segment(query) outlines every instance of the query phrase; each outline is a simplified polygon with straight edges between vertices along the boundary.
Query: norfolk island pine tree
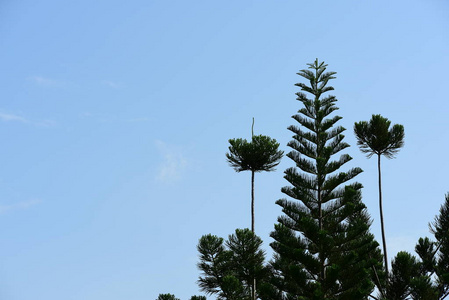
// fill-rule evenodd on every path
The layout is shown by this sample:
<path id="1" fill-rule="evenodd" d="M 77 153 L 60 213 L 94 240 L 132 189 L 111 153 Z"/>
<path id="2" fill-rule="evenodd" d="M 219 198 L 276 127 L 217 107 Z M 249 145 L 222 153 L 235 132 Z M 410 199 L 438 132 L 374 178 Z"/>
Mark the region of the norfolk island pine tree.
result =
<path id="1" fill-rule="evenodd" d="M 231 167 L 233 167 L 236 172 L 247 171 L 251 171 L 251 229 L 254 234 L 255 232 L 255 212 L 254 181 L 255 173 L 265 171 L 269 172 L 275 170 L 275 168 L 280 162 L 283 155 L 283 151 L 278 150 L 279 144 L 275 139 L 262 135 L 254 136 L 253 128 L 254 126 L 254 119 L 253 117 L 252 134 L 252 138 L 250 143 L 245 139 L 230 139 L 229 153 L 226 153 L 227 160 Z M 253 300 L 256 300 L 256 280 L 254 279 L 252 286 L 252 296 Z"/>
<path id="2" fill-rule="evenodd" d="M 292 186 L 282 188 L 282 192 L 295 200 L 280 199 L 276 203 L 281 206 L 284 215 L 278 218 L 279 224 L 275 225 L 275 230 L 271 235 L 275 241 L 271 243 L 275 256 L 271 264 L 274 271 L 273 284 L 277 290 L 273 299 L 280 297 L 284 299 L 366 299 L 374 288 L 369 270 L 377 264 L 380 254 L 373 236 L 369 231 L 370 221 L 360 197 L 361 184 L 355 183 L 346 186 L 342 186 L 361 172 L 361 168 L 353 168 L 346 172 L 336 173 L 340 167 L 352 159 L 349 155 L 343 153 L 338 160 L 331 160 L 332 156 L 349 146 L 342 141 L 344 128 L 340 126 L 334 126 L 342 117 L 325 118 L 337 109 L 335 96 L 320 97 L 325 93 L 334 89 L 326 85 L 336 72 L 325 72 L 327 66 L 317 60 L 312 64 L 308 64 L 310 70 L 302 70 L 297 74 L 309 80 L 310 85 L 297 83 L 301 90 L 313 95 L 314 99 L 308 99 L 306 94 L 301 92 L 297 93 L 298 99 L 304 106 L 293 117 L 302 127 L 290 126 L 289 130 L 294 133 L 293 140 L 287 145 L 293 149 L 287 156 L 295 162 L 296 166 L 286 170 L 284 177 Z"/>
<path id="3" fill-rule="evenodd" d="M 372 115 L 370 122 L 364 121 L 354 123 L 354 132 L 357 139 L 357 144 L 359 145 L 361 152 L 366 154 L 368 158 L 376 154 L 378 159 L 378 177 L 379 199 L 379 206 L 381 226 L 382 242 L 383 246 L 384 262 L 387 278 L 389 273 L 388 263 L 387 248 L 385 235 L 382 200 L 381 177 L 381 156 L 383 155 L 390 159 L 394 158 L 400 149 L 404 144 L 404 128 L 402 125 L 394 124 L 390 130 L 390 121 L 380 115 Z"/>
<path id="4" fill-rule="evenodd" d="M 253 117 L 252 134 L 252 138 L 250 143 L 245 139 L 237 138 L 239 139 L 230 139 L 229 153 L 226 153 L 226 157 L 229 164 L 236 172 L 251 171 L 251 230 L 255 233 L 255 221 L 254 204 L 255 200 L 254 193 L 254 177 L 255 173 L 264 171 L 269 172 L 274 171 L 276 166 L 279 164 L 284 152 L 279 150 L 278 151 L 279 145 L 276 140 L 264 135 L 260 135 L 254 136 L 253 130 L 254 124 L 254 119 Z"/>

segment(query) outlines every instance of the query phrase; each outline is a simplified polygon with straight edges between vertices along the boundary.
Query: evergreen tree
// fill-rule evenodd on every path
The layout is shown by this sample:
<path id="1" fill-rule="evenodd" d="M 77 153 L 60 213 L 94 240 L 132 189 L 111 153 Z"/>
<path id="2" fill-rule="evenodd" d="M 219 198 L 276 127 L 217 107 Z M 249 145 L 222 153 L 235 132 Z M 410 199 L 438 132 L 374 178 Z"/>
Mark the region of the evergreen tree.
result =
<path id="1" fill-rule="evenodd" d="M 388 264 L 387 249 L 385 235 L 383 214 L 382 201 L 381 178 L 381 168 L 380 159 L 382 155 L 390 159 L 394 157 L 398 152 L 400 148 L 404 146 L 404 126 L 396 124 L 390 129 L 390 121 L 380 115 L 373 115 L 369 122 L 363 121 L 354 124 L 354 130 L 360 150 L 364 153 L 366 153 L 368 158 L 375 154 L 378 156 L 378 170 L 379 204 L 381 227 L 382 238 L 385 269 L 387 274 L 389 273 L 388 268 Z"/>
<path id="2" fill-rule="evenodd" d="M 446 195 L 444 204 L 441 206 L 439 214 L 435 219 L 433 223 L 430 225 L 431 231 L 434 235 L 436 242 L 436 251 L 433 252 L 436 262 L 434 269 L 434 273 L 438 279 L 438 299 L 442 299 L 446 298 L 449 294 L 449 193 Z M 426 255 L 428 258 L 433 253 L 431 252 Z"/>
<path id="3" fill-rule="evenodd" d="M 262 135 L 254 136 L 253 130 L 254 124 L 254 119 L 253 117 L 252 134 L 252 138 L 250 143 L 245 139 L 230 139 L 229 153 L 226 153 L 228 163 L 234 168 L 236 172 L 247 171 L 247 170 L 251 171 L 251 229 L 254 234 L 255 230 L 255 208 L 254 185 L 255 172 L 268 171 L 266 172 L 274 171 L 276 166 L 279 164 L 283 155 L 283 151 L 278 150 L 279 144 L 275 139 Z M 252 286 L 252 299 L 256 300 L 256 278 L 251 286 Z"/>
<path id="4" fill-rule="evenodd" d="M 245 139 L 237 138 L 239 139 L 230 139 L 229 153 L 226 153 L 227 160 L 230 166 L 234 168 L 236 172 L 247 171 L 251 171 L 251 228 L 252 232 L 255 232 L 254 193 L 254 181 L 255 173 L 265 171 L 269 172 L 275 170 L 275 168 L 280 162 L 283 155 L 283 151 L 278 150 L 279 144 L 276 140 L 266 136 L 260 135 L 254 136 L 252 129 L 252 138 L 250 143 Z M 254 118 L 253 120 L 253 127 L 254 125 Z"/>
<path id="5" fill-rule="evenodd" d="M 445 203 L 441 206 L 439 214 L 435 218 L 434 222 L 429 225 L 431 231 L 435 238 L 435 242 L 427 238 L 420 238 L 415 248 L 415 250 L 418 255 L 419 259 L 406 252 L 399 252 L 392 262 L 391 272 L 389 276 L 389 283 L 386 289 L 386 296 L 381 299 L 396 300 L 412 299 L 415 300 L 442 300 L 449 296 L 449 194 L 446 194 Z"/>
<path id="6" fill-rule="evenodd" d="M 261 239 L 248 229 L 237 229 L 234 234 L 230 235 L 227 241 L 224 243 L 223 239 L 210 234 L 202 237 L 198 245 L 198 250 L 200 253 L 200 262 L 197 267 L 203 272 L 198 281 L 201 290 L 209 294 L 216 294 L 218 299 L 237 300 L 254 299 L 256 296 L 254 284 L 255 279 L 262 280 L 266 274 L 266 270 L 263 264 L 265 256 L 264 252 L 260 248 L 262 243 Z"/>
<path id="7" fill-rule="evenodd" d="M 418 262 L 419 272 L 410 282 L 410 293 L 413 299 L 436 299 L 441 300 L 449 296 L 449 194 L 447 194 L 444 203 L 441 207 L 439 213 L 435 218 L 434 222 L 429 225 L 432 234 L 434 235 L 435 241 L 432 241 L 428 238 L 420 238 L 415 248 L 416 252 L 421 260 Z"/>
<path id="8" fill-rule="evenodd" d="M 414 279 L 419 276 L 419 264 L 414 256 L 406 252 L 402 251 L 398 252 L 396 256 L 392 262 L 392 269 L 391 273 L 389 277 L 389 284 L 387 285 L 386 292 L 387 296 L 386 299 L 395 300 L 403 300 L 408 299 L 412 291 L 412 283 Z"/>
<path id="9" fill-rule="evenodd" d="M 236 275 L 246 286 L 251 287 L 251 291 L 252 299 L 256 299 L 256 289 L 255 284 L 256 280 L 262 278 L 264 269 L 263 263 L 265 259 L 265 254 L 260 248 L 262 244 L 262 240 L 251 231 L 248 229 L 237 229 L 234 235 L 230 235 L 226 243 L 229 250 L 233 253 L 232 262 Z"/>
<path id="10" fill-rule="evenodd" d="M 175 295 L 167 293 L 168 294 L 159 294 L 158 298 L 155 300 L 180 300 L 180 299 L 175 297 Z"/>
<path id="11" fill-rule="evenodd" d="M 224 239 L 211 234 L 201 236 L 197 248 L 200 254 L 200 261 L 198 264 L 198 268 L 204 273 L 199 278 L 198 283 L 200 290 L 210 295 L 217 294 L 219 299 L 228 299 L 232 298 L 227 292 L 227 288 L 232 282 L 231 261 L 232 253 L 226 250 L 222 240 Z M 240 286 L 234 289 L 242 289 Z"/>
<path id="12" fill-rule="evenodd" d="M 343 127 L 335 125 L 342 118 L 338 116 L 328 117 L 337 109 L 335 96 L 322 96 L 334 88 L 326 84 L 334 78 L 335 72 L 325 72 L 327 65 L 317 60 L 312 64 L 308 64 L 310 70 L 302 70 L 297 74 L 308 80 L 310 85 L 302 83 L 295 84 L 304 92 L 297 92 L 297 99 L 304 105 L 293 118 L 301 125 L 287 128 L 294 133 L 292 141 L 287 144 L 293 150 L 286 155 L 297 165 L 286 170 L 284 178 L 292 185 L 281 190 L 293 200 L 281 199 L 275 202 L 281 206 L 284 214 L 278 218 L 278 223 L 271 235 L 275 241 L 271 245 L 275 253 L 272 265 L 274 274 L 272 283 L 278 290 L 271 290 L 272 297 L 280 297 L 284 299 L 366 299 L 373 289 L 372 278 L 378 255 L 377 243 L 369 232 L 370 221 L 360 197 L 361 184 L 355 183 L 343 186 L 363 171 L 359 168 L 353 168 L 345 172 L 338 171 L 341 167 L 352 159 L 348 154 L 343 154 L 336 160 L 332 159 L 337 153 L 350 146 L 343 141 Z M 309 99 L 305 93 L 311 94 L 313 98 Z"/>
<path id="13" fill-rule="evenodd" d="M 193 296 L 189 299 L 192 300 L 206 300 L 208 299 L 204 296 Z"/>

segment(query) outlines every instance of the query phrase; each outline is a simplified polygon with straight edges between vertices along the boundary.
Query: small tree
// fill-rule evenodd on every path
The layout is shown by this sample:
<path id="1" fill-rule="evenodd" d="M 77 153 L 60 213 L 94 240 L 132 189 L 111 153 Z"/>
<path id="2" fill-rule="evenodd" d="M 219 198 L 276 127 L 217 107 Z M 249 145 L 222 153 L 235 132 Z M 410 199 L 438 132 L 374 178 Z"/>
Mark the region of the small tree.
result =
<path id="1" fill-rule="evenodd" d="M 439 214 L 435 219 L 433 223 L 430 226 L 432 234 L 433 233 L 436 240 L 436 248 L 434 252 L 429 253 L 423 256 L 430 258 L 431 253 L 436 261 L 434 272 L 438 278 L 438 289 L 439 299 L 443 299 L 449 295 L 449 193 L 446 195 L 444 204 L 441 206 Z M 430 264 L 429 259 L 426 261 Z"/>
<path id="2" fill-rule="evenodd" d="M 266 172 L 274 171 L 276 166 L 279 164 L 284 152 L 278 150 L 279 144 L 276 140 L 269 137 L 261 135 L 255 136 L 252 133 L 252 139 L 250 143 L 245 139 L 237 138 L 239 139 L 230 139 L 229 153 L 226 153 L 227 160 L 230 166 L 234 168 L 236 172 L 247 171 L 251 171 L 251 228 L 252 232 L 255 232 L 254 196 L 254 176 L 256 172 L 268 171 Z M 253 126 L 254 124 L 254 118 L 253 120 Z"/>
<path id="3" fill-rule="evenodd" d="M 262 240 L 251 231 L 248 229 L 237 229 L 235 234 L 229 236 L 229 238 L 226 244 L 229 250 L 233 253 L 232 260 L 232 264 L 238 279 L 244 282 L 246 286 L 251 287 L 251 291 L 252 299 L 256 299 L 256 281 L 262 278 L 264 270 L 263 263 L 265 259 L 265 254 L 260 248 L 262 244 Z"/>
<path id="4" fill-rule="evenodd" d="M 368 158 L 375 154 L 378 156 L 378 172 L 379 194 L 379 204 L 381 227 L 382 238 L 384 257 L 384 262 L 387 275 L 388 273 L 388 266 L 387 249 L 385 235 L 383 214 L 382 201 L 381 178 L 381 161 L 380 159 L 382 155 L 390 159 L 394 157 L 398 152 L 400 148 L 404 146 L 404 126 L 396 124 L 390 129 L 390 121 L 380 115 L 373 115 L 369 122 L 363 121 L 354 124 L 354 130 L 360 150 L 364 153 L 366 153 Z"/>
<path id="5" fill-rule="evenodd" d="M 264 257 L 264 253 L 260 248 L 262 243 L 261 239 L 248 229 L 237 229 L 234 234 L 230 235 L 225 244 L 222 238 L 210 234 L 201 237 L 198 246 L 198 250 L 200 253 L 200 262 L 197 267 L 203 272 L 198 281 L 201 290 L 211 295 L 213 294 L 217 295 L 218 299 L 237 300 L 248 300 L 255 297 L 255 291 L 254 280 L 263 278 L 265 269 L 263 265 Z"/>
<path id="6" fill-rule="evenodd" d="M 168 294 L 159 294 L 158 298 L 155 300 L 180 300 L 180 299 L 175 297 L 175 295 L 167 293 Z"/>
<path id="7" fill-rule="evenodd" d="M 231 280 L 225 277 L 231 274 L 231 259 L 232 253 L 226 250 L 223 244 L 223 240 L 224 239 L 211 234 L 201 236 L 197 248 L 200 254 L 200 262 L 198 263 L 198 267 L 204 275 L 199 277 L 198 284 L 201 290 L 202 291 L 210 295 L 214 294 L 218 294 L 219 299 L 226 299 L 230 296 L 226 292 L 226 288 L 222 288 Z"/>
<path id="8" fill-rule="evenodd" d="M 419 274 L 411 281 L 410 290 L 413 299 L 437 299 L 441 300 L 449 296 L 449 193 L 445 196 L 445 201 L 439 211 L 439 215 L 436 216 L 434 221 L 429 225 L 431 233 L 434 235 L 435 241 L 433 241 L 428 238 L 420 238 L 415 248 L 416 252 L 420 258 L 419 267 Z"/>
<path id="9" fill-rule="evenodd" d="M 193 296 L 189 299 L 192 300 L 207 300 L 205 296 Z"/>
<path id="10" fill-rule="evenodd" d="M 407 252 L 402 251 L 397 253 L 396 257 L 392 260 L 392 271 L 389 277 L 389 283 L 386 289 L 386 299 L 399 300 L 403 300 L 407 299 L 410 295 L 412 291 L 412 284 L 415 278 L 419 276 L 419 264 L 415 257 Z"/>

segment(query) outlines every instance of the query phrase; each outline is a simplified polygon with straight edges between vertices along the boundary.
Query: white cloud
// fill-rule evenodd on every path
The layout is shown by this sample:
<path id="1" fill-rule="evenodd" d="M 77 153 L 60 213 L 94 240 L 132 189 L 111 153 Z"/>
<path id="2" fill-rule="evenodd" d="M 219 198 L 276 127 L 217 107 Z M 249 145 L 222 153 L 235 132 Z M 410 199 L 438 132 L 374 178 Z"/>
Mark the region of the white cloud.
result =
<path id="1" fill-rule="evenodd" d="M 52 120 L 46 119 L 45 120 L 37 121 L 38 122 L 33 122 L 33 124 L 41 126 L 52 126 L 56 125 L 56 122 Z"/>
<path id="2" fill-rule="evenodd" d="M 183 154 L 177 149 L 175 147 L 169 146 L 165 143 L 161 141 L 157 140 L 155 143 L 161 154 L 163 158 L 163 160 L 159 168 L 156 178 L 158 181 L 166 183 L 171 183 L 176 181 L 180 179 L 184 173 L 188 165 L 188 163 Z"/>
<path id="3" fill-rule="evenodd" d="M 40 76 L 33 76 L 29 78 L 38 85 L 40 86 L 47 87 L 53 87 L 62 85 L 62 83 L 58 81 L 53 79 L 47 78 Z"/>
<path id="4" fill-rule="evenodd" d="M 5 122 L 15 121 L 19 122 L 26 123 L 29 121 L 24 118 L 13 114 L 0 113 L 0 119 Z"/>
<path id="5" fill-rule="evenodd" d="M 135 118 L 127 119 L 126 122 L 144 122 L 149 121 L 149 118 L 143 117 L 139 118 Z"/>
<path id="6" fill-rule="evenodd" d="M 122 122 L 133 123 L 146 122 L 150 120 L 149 118 L 145 117 L 123 118 L 119 116 L 108 114 L 106 114 L 87 112 L 88 111 L 81 113 L 80 112 L 79 117 L 86 119 L 90 119 L 95 121 L 104 123 L 105 122 Z"/>
<path id="7" fill-rule="evenodd" d="M 120 88 L 123 86 L 119 83 L 107 80 L 102 80 L 102 84 L 107 86 L 111 88 Z"/>
<path id="8" fill-rule="evenodd" d="M 48 126 L 52 126 L 56 124 L 56 122 L 48 119 L 42 120 L 31 120 L 14 114 L 4 113 L 0 112 L 0 121 L 7 122 L 16 122 L 25 123 L 37 126 L 43 126 L 47 127 Z"/>
<path id="9" fill-rule="evenodd" d="M 18 210 L 22 210 L 27 209 L 40 203 L 41 203 L 41 201 L 37 199 L 33 199 L 33 200 L 24 201 L 12 204 L 4 205 L 0 204 L 0 214 L 3 214 L 11 211 Z"/>

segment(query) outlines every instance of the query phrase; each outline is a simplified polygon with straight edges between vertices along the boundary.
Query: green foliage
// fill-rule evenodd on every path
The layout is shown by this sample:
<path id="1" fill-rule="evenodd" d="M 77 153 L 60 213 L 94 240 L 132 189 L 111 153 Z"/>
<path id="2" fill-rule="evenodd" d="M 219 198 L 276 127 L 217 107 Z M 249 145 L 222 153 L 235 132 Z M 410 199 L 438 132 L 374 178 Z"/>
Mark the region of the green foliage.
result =
<path id="1" fill-rule="evenodd" d="M 438 217 L 436 215 L 434 222 L 430 225 L 431 231 L 434 235 L 436 242 L 438 246 L 438 250 L 436 262 L 436 269 L 435 271 L 441 283 L 441 288 L 445 294 L 449 289 L 449 194 L 447 194 L 445 198 L 445 203 L 441 206 Z"/>
<path id="2" fill-rule="evenodd" d="M 343 142 L 345 128 L 335 125 L 342 117 L 329 115 L 338 109 L 335 105 L 337 99 L 331 95 L 323 96 L 334 88 L 326 84 L 334 78 L 335 72 L 325 72 L 327 65 L 317 60 L 312 64 L 308 64 L 310 70 L 302 70 L 297 74 L 308 80 L 309 84 L 297 83 L 303 92 L 297 92 L 297 99 L 304 105 L 293 118 L 301 125 L 287 128 L 294 133 L 293 140 L 287 144 L 293 150 L 286 155 L 294 161 L 296 167 L 286 169 L 284 178 L 292 185 L 283 188 L 282 192 L 293 200 L 281 199 L 276 202 L 282 209 L 283 215 L 279 217 L 271 236 L 275 240 L 271 245 L 275 253 L 271 266 L 274 274 L 272 280 L 273 288 L 264 290 L 271 300 L 281 296 L 285 299 L 366 299 L 373 289 L 372 279 L 379 268 L 378 261 L 380 254 L 373 236 L 369 232 L 370 220 L 365 207 L 361 200 L 361 183 L 345 184 L 361 172 L 361 168 L 353 168 L 345 172 L 339 171 L 341 167 L 352 159 L 348 154 L 341 154 L 337 160 L 332 158 L 350 145 Z M 310 100 L 304 92 L 312 95 Z"/>
<path id="3" fill-rule="evenodd" d="M 155 300 L 179 300 L 181 299 L 177 298 L 172 294 L 166 293 L 168 294 L 159 294 L 158 298 Z"/>
<path id="4" fill-rule="evenodd" d="M 438 295 L 438 299 L 443 299 L 448 296 L 449 292 L 449 194 L 446 194 L 445 201 L 439 211 L 439 215 L 436 216 L 434 221 L 430 225 L 430 229 L 435 238 L 435 242 L 430 241 L 428 238 L 420 239 L 415 249 L 421 260 L 422 269 L 421 272 L 422 276 L 429 278 L 433 276 L 437 278 L 433 285 L 429 284 L 427 288 L 423 289 L 427 294 L 433 292 Z"/>
<path id="5" fill-rule="evenodd" d="M 223 279 L 226 273 L 230 268 L 230 259 L 233 254 L 226 250 L 223 244 L 223 238 L 222 238 L 209 234 L 201 237 L 197 248 L 200 254 L 200 261 L 198 264 L 198 268 L 203 272 L 204 276 L 199 278 L 198 283 L 201 290 L 209 294 L 215 294 L 220 293 Z"/>
<path id="6" fill-rule="evenodd" d="M 234 234 L 230 235 L 225 244 L 223 238 L 209 234 L 201 237 L 197 248 L 200 254 L 200 261 L 197 267 L 203 272 L 198 281 L 201 291 L 211 295 L 216 294 L 218 299 L 237 300 L 251 299 L 251 288 L 253 285 L 254 279 L 263 280 L 266 270 L 263 265 L 265 254 L 260 248 L 262 244 L 261 239 L 248 229 L 237 229 Z"/>
<path id="7" fill-rule="evenodd" d="M 386 290 L 387 296 L 381 299 L 398 300 L 404 299 L 425 300 L 441 300 L 446 298 L 449 294 L 449 270 L 448 266 L 449 256 L 449 194 L 447 194 L 445 202 L 441 207 L 439 213 L 435 218 L 434 222 L 430 224 L 430 228 L 436 240 L 432 241 L 428 238 L 420 238 L 415 248 L 415 250 L 418 255 L 419 259 L 406 252 L 399 252 L 392 263 L 392 269 L 389 282 Z"/>
<path id="8" fill-rule="evenodd" d="M 251 141 L 249 142 L 245 139 L 237 138 L 239 139 L 230 139 L 229 153 L 226 153 L 227 160 L 231 167 L 233 167 L 238 172 L 250 170 L 254 172 L 269 171 L 273 171 L 275 167 L 279 164 L 284 152 L 278 150 L 279 144 L 276 140 L 264 135 L 259 135 L 257 136 L 253 136 Z"/>
<path id="9" fill-rule="evenodd" d="M 390 277 L 389 283 L 387 287 L 387 298 L 390 299 L 401 300 L 405 299 L 409 296 L 411 292 L 411 288 L 412 280 L 419 275 L 419 265 L 415 257 L 410 254 L 406 252 L 399 252 L 396 256 L 392 263 L 392 273 Z"/>
<path id="10" fill-rule="evenodd" d="M 260 250 L 263 241 L 248 229 L 236 229 L 235 234 L 230 235 L 226 244 L 229 250 L 233 254 L 231 260 L 236 277 L 243 281 L 246 286 L 251 286 L 254 279 L 260 279 L 263 277 L 264 267 L 263 265 L 265 257 L 264 251 Z"/>
<path id="11" fill-rule="evenodd" d="M 208 299 L 204 296 L 193 296 L 189 299 L 192 300 L 206 300 Z"/>
<path id="12" fill-rule="evenodd" d="M 366 153 L 369 159 L 374 154 L 386 156 L 388 158 L 393 158 L 394 156 L 404 144 L 404 126 L 396 124 L 390 129 L 391 122 L 386 118 L 385 118 L 380 115 L 373 115 L 369 122 L 363 121 L 354 124 L 354 132 L 357 138 L 357 143 L 363 153 Z"/>

